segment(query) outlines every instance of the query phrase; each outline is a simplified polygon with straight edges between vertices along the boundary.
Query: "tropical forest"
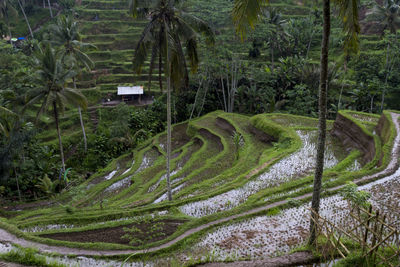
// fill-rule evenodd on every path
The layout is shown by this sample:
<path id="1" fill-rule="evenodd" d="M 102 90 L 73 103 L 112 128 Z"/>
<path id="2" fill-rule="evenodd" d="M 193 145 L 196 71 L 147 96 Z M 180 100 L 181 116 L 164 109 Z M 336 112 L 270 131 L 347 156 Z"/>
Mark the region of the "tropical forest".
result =
<path id="1" fill-rule="evenodd" d="M 94 266 L 159 267 L 201 266 L 208 267 L 314 266 L 337 267 L 400 266 L 400 36 L 400 0 L 0 0 L 0 267 L 90 267 Z"/>

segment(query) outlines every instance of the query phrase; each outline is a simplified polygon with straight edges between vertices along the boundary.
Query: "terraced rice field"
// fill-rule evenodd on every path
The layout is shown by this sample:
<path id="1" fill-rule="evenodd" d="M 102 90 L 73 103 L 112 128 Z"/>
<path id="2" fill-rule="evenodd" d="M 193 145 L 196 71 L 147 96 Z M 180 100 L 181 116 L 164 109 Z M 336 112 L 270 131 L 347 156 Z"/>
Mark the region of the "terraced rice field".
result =
<path id="1" fill-rule="evenodd" d="M 146 66 L 141 76 L 133 73 L 132 60 L 136 43 L 143 29 L 146 24 L 146 20 L 134 20 L 128 12 L 128 5 L 126 1 L 92 1 L 86 0 L 78 7 L 77 12 L 81 31 L 83 35 L 83 41 L 91 43 L 97 47 L 97 50 L 89 52 L 89 56 L 95 61 L 95 67 L 92 71 L 85 74 L 82 80 L 78 83 L 78 87 L 82 88 L 96 90 L 98 94 L 98 100 L 110 93 L 115 93 L 117 86 L 122 84 L 129 85 L 147 85 L 148 77 Z M 154 82 L 151 89 L 156 90 L 158 86 L 158 67 L 153 72 L 153 78 Z"/>
<path id="2" fill-rule="evenodd" d="M 34 245 L 43 251 L 54 251 L 64 255 L 73 254 L 86 255 L 83 259 L 56 258 L 57 261 L 77 261 L 86 266 L 95 260 L 87 257 L 98 255 L 128 255 L 135 252 L 147 253 L 185 242 L 192 244 L 190 249 L 177 248 L 177 260 L 182 263 L 193 259 L 206 260 L 212 255 L 214 262 L 230 259 L 258 259 L 286 253 L 303 244 L 308 234 L 308 203 L 312 186 L 315 153 L 316 119 L 282 114 L 264 114 L 251 117 L 221 112 L 213 112 L 197 119 L 173 126 L 173 158 L 171 162 L 171 178 L 173 201 L 167 201 L 166 193 L 165 152 L 165 133 L 159 134 L 138 148 L 115 160 L 76 189 L 65 193 L 54 201 L 32 205 L 27 209 L 20 207 L 9 208 L 9 219 L 0 219 L 0 227 L 19 235 L 23 239 L 0 238 L 2 253 L 10 249 L 10 243 Z M 340 138 L 328 134 L 325 161 L 324 190 L 336 191 L 348 181 L 359 181 L 366 184 L 359 188 L 371 192 L 371 201 L 386 211 L 398 210 L 398 192 L 384 190 L 388 187 L 399 188 L 398 151 L 400 142 L 398 115 L 386 112 L 380 118 L 363 113 L 341 112 L 348 120 L 348 126 L 372 138 L 376 153 L 370 162 L 364 162 L 362 153 L 356 149 L 357 136 L 354 146 L 343 145 Z M 346 224 L 346 201 L 337 195 L 322 199 L 322 215 L 334 218 L 335 222 Z M 244 142 L 239 147 L 234 144 L 232 136 L 234 132 L 242 134 Z M 166 258 L 145 263 L 150 266 L 156 266 Z M 330 130 L 336 128 L 335 122 L 328 122 Z M 110 263 L 98 261 L 103 267 Z M 259 215 L 263 211 L 269 215 Z"/>

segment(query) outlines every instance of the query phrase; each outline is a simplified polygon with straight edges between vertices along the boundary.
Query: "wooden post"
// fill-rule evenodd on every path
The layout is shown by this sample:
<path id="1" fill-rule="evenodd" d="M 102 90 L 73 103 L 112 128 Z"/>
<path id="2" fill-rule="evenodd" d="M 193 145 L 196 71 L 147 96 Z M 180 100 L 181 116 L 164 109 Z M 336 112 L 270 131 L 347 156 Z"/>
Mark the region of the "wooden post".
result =
<path id="1" fill-rule="evenodd" d="M 376 213 L 376 217 L 374 226 L 373 230 L 372 247 L 374 247 L 376 243 L 377 239 L 378 238 L 380 238 L 376 235 L 378 235 L 377 228 L 378 230 L 379 216 L 379 210 L 377 210 Z M 375 250 L 372 250 L 370 254 L 370 255 L 367 256 L 370 258 L 372 258 L 373 254 L 374 254 Z M 376 258 L 376 254 L 375 257 L 373 258 Z"/>
<path id="2" fill-rule="evenodd" d="M 364 236 L 364 240 L 362 241 L 364 241 L 362 245 L 362 248 L 363 254 L 365 250 L 367 246 L 366 247 L 368 235 L 369 230 L 369 226 L 372 215 L 372 204 L 369 209 L 367 223 Z"/>

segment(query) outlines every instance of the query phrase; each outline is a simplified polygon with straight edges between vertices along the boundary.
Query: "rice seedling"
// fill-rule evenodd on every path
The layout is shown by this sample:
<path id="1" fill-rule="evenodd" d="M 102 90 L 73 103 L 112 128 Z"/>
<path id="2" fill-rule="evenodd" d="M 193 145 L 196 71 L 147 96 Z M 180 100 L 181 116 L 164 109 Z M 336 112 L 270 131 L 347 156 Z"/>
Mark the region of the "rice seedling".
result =
<path id="1" fill-rule="evenodd" d="M 185 204 L 179 208 L 182 212 L 190 216 L 197 217 L 203 217 L 214 213 L 231 209 L 238 206 L 243 203 L 252 195 L 263 189 L 280 185 L 307 174 L 313 170 L 315 161 L 316 131 L 296 131 L 300 137 L 302 142 L 302 147 L 296 152 L 276 163 L 267 171 L 248 183 L 241 187 L 213 197 L 206 200 Z M 326 149 L 325 160 L 325 168 L 330 168 L 334 166 L 339 162 L 333 152 L 332 148 L 329 144 Z"/>

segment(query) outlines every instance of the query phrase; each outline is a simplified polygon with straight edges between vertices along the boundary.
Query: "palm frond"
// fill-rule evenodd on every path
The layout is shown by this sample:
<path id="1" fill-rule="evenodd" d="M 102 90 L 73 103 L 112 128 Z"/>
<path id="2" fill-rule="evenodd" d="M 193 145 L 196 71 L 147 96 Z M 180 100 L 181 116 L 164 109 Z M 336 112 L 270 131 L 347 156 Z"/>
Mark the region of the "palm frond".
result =
<path id="1" fill-rule="evenodd" d="M 0 106 L 0 116 L 4 117 L 2 116 L 18 117 L 18 115 L 12 111 L 6 108 L 7 107 Z"/>
<path id="2" fill-rule="evenodd" d="M 86 97 L 79 91 L 71 88 L 65 88 L 62 92 L 68 103 L 71 103 L 82 108 L 84 110 L 86 110 L 88 105 Z"/>
<path id="3" fill-rule="evenodd" d="M 71 41 L 71 42 L 74 47 L 76 47 L 75 49 L 79 48 L 79 50 L 97 50 L 97 47 L 94 45 L 90 43 L 88 43 L 82 42 L 76 39 L 74 40 Z"/>
<path id="4" fill-rule="evenodd" d="M 198 67 L 199 63 L 198 52 L 197 47 L 197 43 L 195 39 L 191 39 L 187 41 L 186 46 L 186 50 L 187 54 L 190 64 L 191 68 L 191 72 L 193 73 L 197 72 Z"/>
<path id="5" fill-rule="evenodd" d="M 8 137 L 9 129 L 13 128 L 11 126 L 12 122 L 15 122 L 19 115 L 10 110 L 5 107 L 1 106 L 0 107 L 0 134 L 2 134 Z"/>
<path id="6" fill-rule="evenodd" d="M 35 96 L 31 97 L 31 96 L 27 94 L 26 97 L 28 99 L 26 104 L 25 105 L 22 110 L 22 112 L 23 114 L 26 110 L 28 108 L 39 102 L 42 98 L 45 93 L 46 92 L 39 92 L 35 94 L 30 93 Z"/>
<path id="7" fill-rule="evenodd" d="M 43 101 L 42 99 L 42 104 L 36 115 L 35 122 L 36 123 L 37 123 L 40 116 L 46 112 L 51 104 L 52 100 L 52 98 L 51 94 L 41 94 L 34 98 L 38 98 L 38 100 L 41 100 L 43 97 L 44 99 Z M 37 102 L 37 100 L 36 100 L 32 102 Z"/>
<path id="8" fill-rule="evenodd" d="M 55 98 L 56 99 L 52 102 L 55 103 L 56 103 L 56 107 L 61 114 L 64 114 L 66 105 L 67 105 L 68 101 L 68 100 L 64 94 L 62 93 L 64 92 L 54 92 L 53 94 Z"/>
<path id="9" fill-rule="evenodd" d="M 156 58 L 159 53 L 158 48 L 158 46 L 153 44 L 152 52 L 150 62 L 149 73 L 148 82 L 148 86 L 149 90 L 151 88 L 151 84 L 153 72 L 154 67 Z"/>
<path id="10" fill-rule="evenodd" d="M 183 87 L 187 88 L 189 85 L 189 78 L 188 73 L 187 66 L 181 43 L 181 41 L 177 33 L 175 33 L 172 40 L 174 41 L 174 55 L 176 59 L 175 64 L 177 64 L 173 70 L 179 72 L 177 73 L 172 78 L 176 89 L 181 89 L 179 88 Z M 196 64 L 192 66 L 192 70 L 197 70 L 198 62 L 199 61 L 196 62 L 193 57 L 191 63 Z"/>
<path id="11" fill-rule="evenodd" d="M 353 52 L 357 52 L 359 48 L 359 42 L 358 35 L 360 32 L 360 28 L 358 12 L 359 0 L 334 0 L 334 2 L 337 7 L 339 11 L 339 16 L 341 17 L 343 24 L 343 30 L 345 34 L 345 41 L 344 48 L 346 54 Z"/>
<path id="12" fill-rule="evenodd" d="M 152 21 L 147 24 L 141 35 L 141 37 L 138 42 L 136 46 L 135 52 L 133 60 L 133 69 L 139 74 L 141 73 L 141 69 L 148 55 L 148 50 L 155 38 L 154 39 L 153 32 L 154 32 L 156 27 L 157 27 L 156 22 L 157 17 L 156 19 L 155 17 Z"/>
<path id="13" fill-rule="evenodd" d="M 6 136 L 8 136 L 8 132 L 9 132 L 5 125 L 4 124 L 0 122 L 0 133 L 1 133 Z"/>
<path id="14" fill-rule="evenodd" d="M 204 21 L 197 17 L 182 11 L 176 14 L 177 19 L 179 23 L 183 26 L 190 27 L 193 32 L 196 33 L 196 32 L 201 34 L 205 39 L 207 44 L 210 45 L 214 45 L 215 41 L 215 36 L 214 32 L 210 26 Z"/>
<path id="15" fill-rule="evenodd" d="M 75 53 L 77 60 L 83 64 L 87 70 L 91 70 L 95 65 L 94 63 L 89 56 L 85 53 L 79 50 L 76 50 Z"/>
<path id="16" fill-rule="evenodd" d="M 246 33 L 249 28 L 254 29 L 256 21 L 258 22 L 263 9 L 269 1 L 267 0 L 235 0 L 234 6 L 233 8 L 232 15 L 236 31 L 242 39 L 245 39 Z"/>

